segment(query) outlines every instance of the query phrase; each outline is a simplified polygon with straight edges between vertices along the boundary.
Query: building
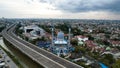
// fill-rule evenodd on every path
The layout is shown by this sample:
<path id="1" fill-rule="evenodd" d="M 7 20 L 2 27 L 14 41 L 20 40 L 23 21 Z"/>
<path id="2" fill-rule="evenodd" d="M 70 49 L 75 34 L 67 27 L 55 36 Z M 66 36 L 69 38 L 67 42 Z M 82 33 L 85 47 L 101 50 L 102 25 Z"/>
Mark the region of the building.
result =
<path id="1" fill-rule="evenodd" d="M 76 39 L 77 37 L 78 41 L 84 41 L 84 42 L 88 40 L 88 37 L 80 35 L 79 36 L 75 36 Z"/>
<path id="2" fill-rule="evenodd" d="M 88 37 L 80 35 L 74 37 L 78 40 L 78 45 L 83 45 L 86 40 L 87 42 L 88 38 Z"/>
<path id="3" fill-rule="evenodd" d="M 51 50 L 53 53 L 58 55 L 59 56 L 64 55 L 65 56 L 69 54 L 70 52 L 74 50 L 74 48 L 69 44 L 69 40 L 65 40 L 64 38 L 64 34 L 61 30 L 59 33 L 58 31 L 57 38 L 53 40 L 53 44 L 51 46 Z"/>
<path id="4" fill-rule="evenodd" d="M 115 41 L 111 40 L 110 43 L 111 43 L 113 47 L 120 46 L 120 41 Z"/>
<path id="5" fill-rule="evenodd" d="M 92 52 L 94 51 L 96 46 L 97 46 L 93 41 L 89 40 L 85 41 L 85 44 L 87 48 L 91 49 L 91 53 Z"/>
<path id="6" fill-rule="evenodd" d="M 22 29 L 24 29 L 24 35 L 29 38 L 31 39 L 35 39 L 45 35 L 45 31 L 41 28 L 36 25 L 29 25 L 31 26 L 26 26 Z"/>

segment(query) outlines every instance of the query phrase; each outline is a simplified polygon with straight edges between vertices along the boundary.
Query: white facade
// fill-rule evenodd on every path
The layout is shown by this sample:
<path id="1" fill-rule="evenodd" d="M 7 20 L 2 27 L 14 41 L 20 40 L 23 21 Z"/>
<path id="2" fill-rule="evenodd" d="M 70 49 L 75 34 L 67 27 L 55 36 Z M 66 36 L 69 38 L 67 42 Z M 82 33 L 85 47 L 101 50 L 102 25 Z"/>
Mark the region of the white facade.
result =
<path id="1" fill-rule="evenodd" d="M 68 44 L 68 42 L 64 40 L 57 40 L 53 43 L 56 44 Z"/>
<path id="2" fill-rule="evenodd" d="M 77 41 L 87 41 L 88 39 L 88 37 L 82 36 L 77 36 L 75 37 L 79 40 Z"/>

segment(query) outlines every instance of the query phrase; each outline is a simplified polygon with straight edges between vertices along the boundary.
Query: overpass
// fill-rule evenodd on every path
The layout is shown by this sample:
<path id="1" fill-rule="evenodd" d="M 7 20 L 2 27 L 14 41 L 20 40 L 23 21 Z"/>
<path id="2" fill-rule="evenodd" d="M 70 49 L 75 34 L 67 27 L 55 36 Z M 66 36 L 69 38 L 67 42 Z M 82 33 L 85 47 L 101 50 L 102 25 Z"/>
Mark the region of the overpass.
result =
<path id="1" fill-rule="evenodd" d="M 83 68 L 83 67 L 69 61 L 57 56 L 52 53 L 47 51 L 32 44 L 22 39 L 17 37 L 14 32 L 15 30 L 16 25 L 11 25 L 11 26 L 3 30 L 2 33 L 3 37 L 8 41 L 15 47 L 20 50 L 20 51 L 26 55 L 39 64 L 46 68 Z"/>

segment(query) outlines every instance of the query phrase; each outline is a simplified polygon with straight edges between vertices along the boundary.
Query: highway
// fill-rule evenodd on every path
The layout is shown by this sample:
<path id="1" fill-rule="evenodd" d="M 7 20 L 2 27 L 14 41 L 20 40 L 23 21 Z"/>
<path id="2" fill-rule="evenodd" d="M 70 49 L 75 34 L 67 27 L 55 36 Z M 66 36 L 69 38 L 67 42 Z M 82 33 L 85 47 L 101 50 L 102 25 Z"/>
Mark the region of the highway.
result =
<path id="1" fill-rule="evenodd" d="M 22 52 L 28 56 L 33 60 L 41 65 L 46 68 L 83 68 L 83 67 L 69 61 L 57 56 L 52 53 L 38 47 L 24 40 L 17 37 L 14 32 L 15 31 L 14 28 L 15 30 L 15 25 L 10 26 L 12 27 L 8 27 L 8 29 L 3 30 L 2 33 L 3 37 L 7 40 Z"/>

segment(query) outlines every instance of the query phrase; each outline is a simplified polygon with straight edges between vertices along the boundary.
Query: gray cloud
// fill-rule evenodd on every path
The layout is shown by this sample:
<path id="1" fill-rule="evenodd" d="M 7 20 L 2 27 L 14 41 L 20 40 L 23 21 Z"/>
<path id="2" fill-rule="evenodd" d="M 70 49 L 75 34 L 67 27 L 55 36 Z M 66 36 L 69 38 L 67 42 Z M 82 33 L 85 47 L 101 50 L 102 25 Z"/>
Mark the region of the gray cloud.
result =
<path id="1" fill-rule="evenodd" d="M 44 2 L 49 3 L 56 7 L 56 9 L 61 10 L 67 12 L 81 12 L 96 11 L 103 11 L 116 12 L 120 12 L 120 0 L 41 0 L 39 1 L 46 3 Z"/>
<path id="2" fill-rule="evenodd" d="M 46 3 L 48 1 L 43 0 L 39 0 L 39 2 Z"/>

